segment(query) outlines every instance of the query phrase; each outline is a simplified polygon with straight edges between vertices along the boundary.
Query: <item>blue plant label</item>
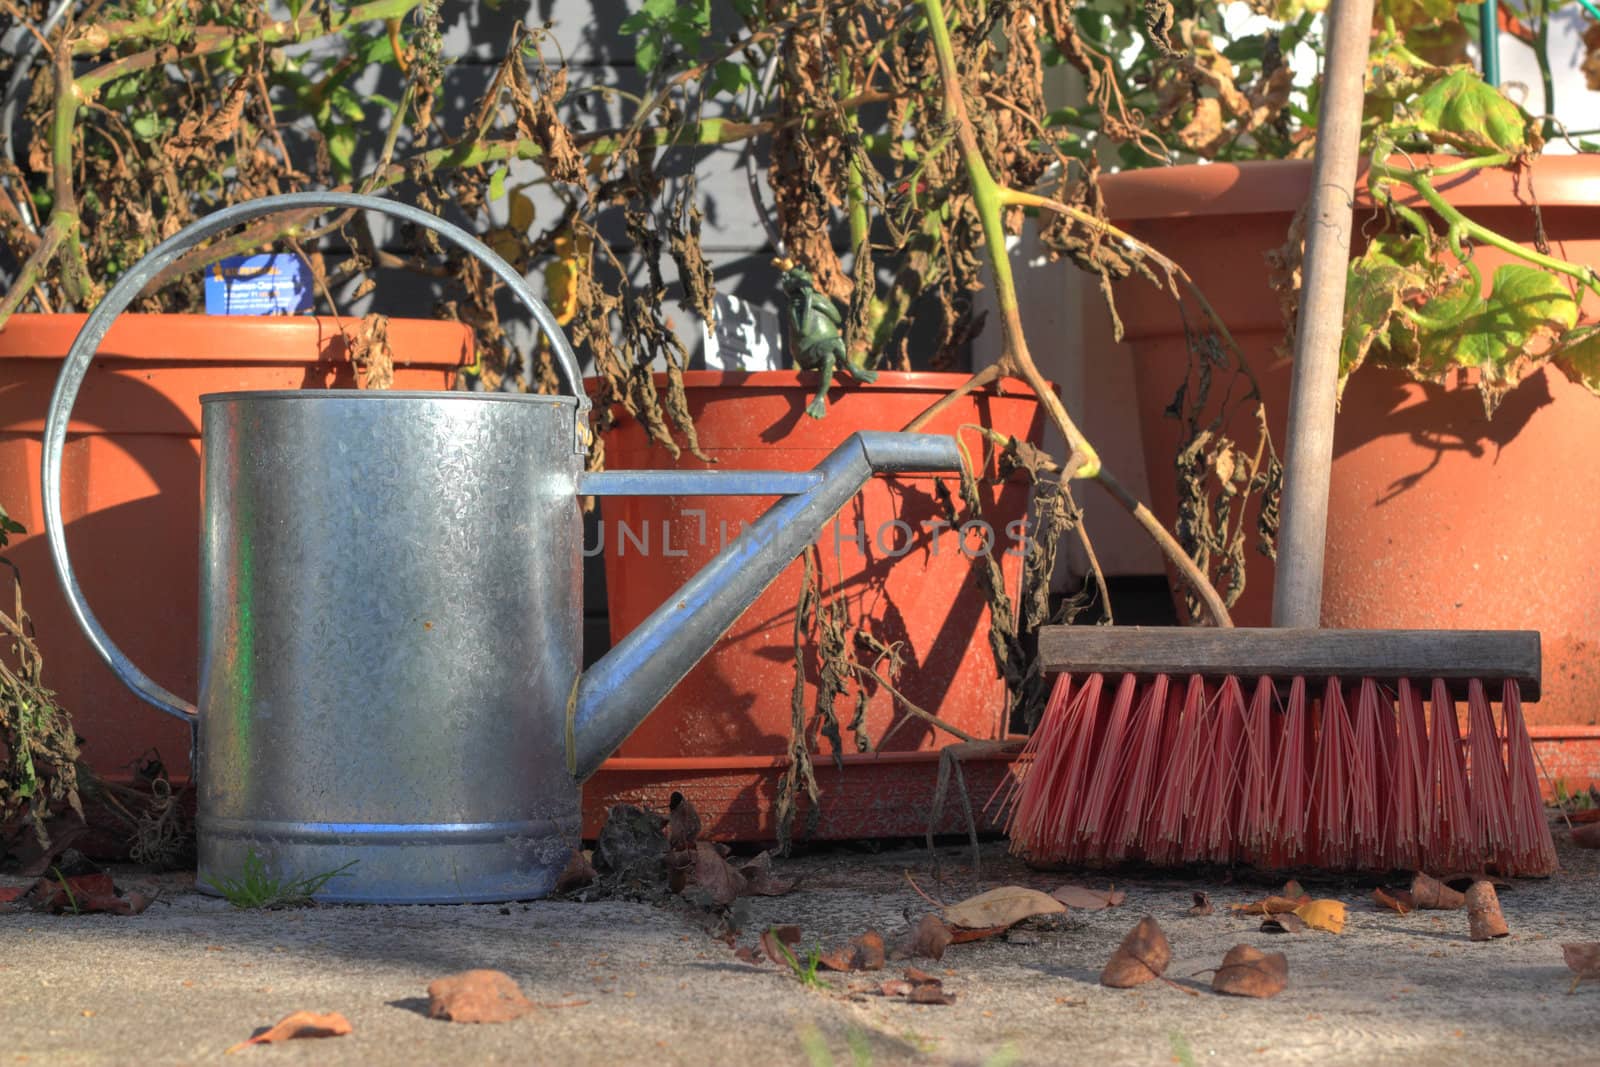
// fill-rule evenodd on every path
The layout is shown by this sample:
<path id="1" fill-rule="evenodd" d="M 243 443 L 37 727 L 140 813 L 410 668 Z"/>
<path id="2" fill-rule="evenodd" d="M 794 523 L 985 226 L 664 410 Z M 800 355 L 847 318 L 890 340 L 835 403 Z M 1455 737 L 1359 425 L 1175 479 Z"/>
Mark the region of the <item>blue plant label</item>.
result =
<path id="1" fill-rule="evenodd" d="M 206 269 L 204 286 L 207 313 L 213 315 L 285 315 L 309 313 L 313 307 L 313 284 L 309 265 L 299 256 L 289 253 L 263 253 L 251 255 L 228 257 Z"/>

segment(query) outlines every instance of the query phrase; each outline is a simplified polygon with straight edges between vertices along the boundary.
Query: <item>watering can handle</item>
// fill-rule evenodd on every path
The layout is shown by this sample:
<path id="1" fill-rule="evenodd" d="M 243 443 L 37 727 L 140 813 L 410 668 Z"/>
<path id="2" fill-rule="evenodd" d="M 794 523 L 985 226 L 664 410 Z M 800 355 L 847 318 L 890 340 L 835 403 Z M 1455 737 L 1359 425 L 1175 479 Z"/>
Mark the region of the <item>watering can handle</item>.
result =
<path id="1" fill-rule="evenodd" d="M 149 284 L 191 247 L 247 221 L 290 210 L 348 208 L 370 210 L 400 218 L 441 236 L 484 263 L 529 310 L 554 352 L 560 376 L 576 398 L 574 444 L 576 452 L 585 452 L 588 439 L 587 416 L 591 403 L 582 389 L 576 356 L 553 314 L 512 267 L 467 231 L 416 207 L 369 195 L 331 191 L 284 194 L 262 198 L 219 210 L 187 226 L 159 244 L 125 273 L 87 317 L 66 356 L 49 405 L 44 431 L 41 466 L 42 501 L 47 540 L 64 591 L 75 618 L 100 656 L 130 689 L 158 709 L 191 723 L 197 713 L 195 705 L 178 697 L 148 677 L 112 642 L 87 604 L 69 559 L 61 513 L 61 479 L 62 455 L 73 406 L 92 359 L 113 322 Z"/>

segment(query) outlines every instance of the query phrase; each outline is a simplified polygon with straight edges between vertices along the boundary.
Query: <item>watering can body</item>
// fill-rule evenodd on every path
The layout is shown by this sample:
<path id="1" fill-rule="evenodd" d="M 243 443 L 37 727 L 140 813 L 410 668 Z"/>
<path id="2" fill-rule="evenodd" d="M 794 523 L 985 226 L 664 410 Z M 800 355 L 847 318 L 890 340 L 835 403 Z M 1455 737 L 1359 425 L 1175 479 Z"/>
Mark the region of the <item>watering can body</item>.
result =
<path id="1" fill-rule="evenodd" d="M 581 527 L 575 492 L 583 460 L 571 449 L 572 400 L 508 394 L 439 393 L 262 392 L 204 398 L 200 685 L 196 743 L 199 882 L 210 889 L 242 869 L 250 853 L 296 877 L 353 865 L 324 888 L 321 899 L 381 902 L 489 901 L 541 896 L 550 890 L 579 835 L 579 796 L 565 753 L 565 710 L 581 665 Z"/>
<path id="2" fill-rule="evenodd" d="M 42 478 L 46 533 L 67 598 L 91 642 L 121 679 L 148 702 L 195 725 L 199 888 L 219 892 L 254 868 L 285 881 L 336 873 L 313 896 L 327 902 L 440 903 L 533 899 L 549 893 L 579 839 L 579 786 L 875 472 L 960 470 L 960 452 L 952 438 L 917 434 L 855 433 L 812 472 L 584 472 L 587 398 L 500 393 L 327 391 L 229 393 L 204 397 L 199 699 L 191 705 L 143 674 L 101 629 L 72 570 L 61 512 L 61 454 L 74 397 L 109 323 L 152 277 L 195 241 L 253 218 L 295 207 L 352 207 L 386 211 L 436 231 L 485 261 L 534 314 L 570 387 L 579 383 L 575 359 L 550 314 L 512 270 L 469 235 L 417 209 L 357 194 L 319 193 L 272 197 L 216 212 L 164 242 L 119 281 L 90 315 L 65 362 L 46 421 Z M 771 508 L 586 674 L 581 671 L 582 496 L 641 493 L 758 494 L 777 498 Z"/>

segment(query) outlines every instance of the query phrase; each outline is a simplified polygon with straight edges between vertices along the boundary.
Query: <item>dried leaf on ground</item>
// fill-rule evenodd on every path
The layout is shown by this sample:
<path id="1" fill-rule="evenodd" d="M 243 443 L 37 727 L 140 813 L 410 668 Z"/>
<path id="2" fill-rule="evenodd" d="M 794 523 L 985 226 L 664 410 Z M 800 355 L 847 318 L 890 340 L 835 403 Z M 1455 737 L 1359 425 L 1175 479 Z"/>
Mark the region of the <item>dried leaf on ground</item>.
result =
<path id="1" fill-rule="evenodd" d="M 535 1006 L 522 992 L 514 980 L 502 972 L 488 969 L 475 969 L 443 977 L 434 981 L 427 987 L 430 1017 L 460 1023 L 495 1023 L 513 1020 L 533 1010 Z"/>
<path id="2" fill-rule="evenodd" d="M 885 965 L 885 948 L 882 936 L 874 930 L 869 930 L 854 938 L 847 945 L 818 957 L 819 966 L 836 971 L 880 971 Z"/>
<path id="3" fill-rule="evenodd" d="M 1214 991 L 1229 995 L 1259 998 L 1271 998 L 1286 989 L 1288 970 L 1287 961 L 1284 953 L 1263 953 L 1249 945 L 1241 944 L 1230 950 L 1225 956 L 1221 966 L 1213 976 L 1212 987 Z"/>
<path id="4" fill-rule="evenodd" d="M 746 890 L 746 880 L 711 842 L 697 841 L 691 851 L 673 853 L 674 860 L 678 857 L 693 856 L 688 872 L 688 885 L 702 888 L 716 905 L 729 905 Z"/>
<path id="5" fill-rule="evenodd" d="M 1509 932 L 1493 884 L 1485 879 L 1473 883 L 1466 893 L 1470 940 L 1483 941 L 1508 936 Z"/>
<path id="6" fill-rule="evenodd" d="M 52 913 L 135 915 L 145 911 L 155 898 L 135 892 L 120 895 L 110 875 L 102 872 L 72 876 L 64 879 L 54 878 L 42 878 L 33 886 L 32 898 Z"/>
<path id="7" fill-rule="evenodd" d="M 1285 885 L 1283 889 L 1279 895 L 1286 898 L 1297 899 L 1309 897 L 1309 895 L 1302 886 L 1296 879 L 1290 879 Z"/>
<path id="8" fill-rule="evenodd" d="M 1188 910 L 1187 914 L 1194 916 L 1203 916 L 1213 914 L 1214 908 L 1207 894 L 1201 891 L 1194 891 L 1193 896 L 1193 904 Z"/>
<path id="9" fill-rule="evenodd" d="M 878 986 L 880 996 L 891 997 L 903 997 L 913 1003 L 940 1005 L 949 1005 L 955 1002 L 955 994 L 943 991 L 942 980 L 911 967 L 906 971 L 903 979 L 885 981 Z"/>
<path id="10" fill-rule="evenodd" d="M 919 958 L 941 959 L 945 950 L 953 940 L 952 931 L 939 917 L 928 912 L 897 943 L 893 955 L 894 959 Z"/>
<path id="11" fill-rule="evenodd" d="M 1295 913 L 1290 912 L 1267 916 L 1263 918 L 1260 929 L 1263 933 L 1299 933 L 1308 928 L 1308 924 Z"/>
<path id="12" fill-rule="evenodd" d="M 667 831 L 669 848 L 674 850 L 693 848 L 696 842 L 702 826 L 700 818 L 693 804 L 682 793 L 674 791 L 670 798 Z"/>
<path id="13" fill-rule="evenodd" d="M 1570 837 L 1573 844 L 1579 847 L 1590 849 L 1600 848 L 1600 823 L 1590 823 L 1576 827 L 1572 831 Z"/>
<path id="14" fill-rule="evenodd" d="M 795 958 L 794 947 L 798 945 L 802 935 L 801 929 L 798 925 L 787 924 L 769 927 L 760 935 L 760 946 L 767 958 L 779 964 L 790 965 Z"/>
<path id="15" fill-rule="evenodd" d="M 1336 934 L 1342 933 L 1346 919 L 1346 907 L 1342 902 L 1330 899 L 1308 901 L 1296 910 L 1292 914 L 1305 922 L 1307 926 Z"/>
<path id="16" fill-rule="evenodd" d="M 949 927 L 951 943 L 958 944 L 989 939 L 1005 934 L 1012 928 L 1005 925 L 979 928 Z"/>
<path id="17" fill-rule="evenodd" d="M 1313 901 L 1307 894 L 1292 898 L 1284 896 L 1274 895 L 1259 901 L 1243 904 L 1230 904 L 1230 910 L 1243 915 L 1271 915 L 1294 912 L 1299 908 Z"/>
<path id="18" fill-rule="evenodd" d="M 1582 981 L 1600 979 L 1600 942 L 1588 942 L 1586 943 L 1566 943 L 1562 945 L 1564 959 L 1566 964 L 1574 973 L 1575 977 L 1569 989 L 1569 994 L 1573 992 Z"/>
<path id="19" fill-rule="evenodd" d="M 1401 915 L 1405 915 L 1415 911 L 1417 907 L 1409 891 L 1401 889 L 1387 890 L 1381 886 L 1374 890 L 1374 900 L 1379 906 L 1393 911 Z"/>
<path id="20" fill-rule="evenodd" d="M 1416 908 L 1420 910 L 1457 910 L 1465 906 L 1465 896 L 1442 882 L 1422 872 L 1418 872 L 1413 878 L 1410 893 Z"/>
<path id="21" fill-rule="evenodd" d="M 763 851 L 754 858 L 739 865 L 738 872 L 745 880 L 744 895 L 773 896 L 785 895 L 794 889 L 800 879 L 780 877 L 772 869 L 773 857 L 771 851 Z"/>
<path id="22" fill-rule="evenodd" d="M 976 895 L 944 909 L 943 918 L 948 925 L 969 930 L 1000 931 L 1036 915 L 1060 913 L 1067 910 L 1066 905 L 1052 895 L 1021 886 L 1005 886 Z"/>
<path id="23" fill-rule="evenodd" d="M 565 893 L 592 884 L 597 876 L 588 854 L 585 850 L 575 849 L 562 873 L 558 877 L 555 888 L 556 893 Z"/>
<path id="24" fill-rule="evenodd" d="M 1126 893 L 1113 887 L 1104 891 L 1094 890 L 1078 885 L 1064 885 L 1048 894 L 1066 907 L 1089 911 L 1100 910 L 1121 905 L 1125 901 Z"/>
<path id="25" fill-rule="evenodd" d="M 1125 937 L 1102 970 L 1101 983 L 1111 988 L 1131 988 L 1161 977 L 1171 960 L 1171 948 L 1164 933 L 1152 917 L 1146 915 Z"/>
<path id="26" fill-rule="evenodd" d="M 251 1045 L 273 1043 L 302 1038 L 318 1038 L 342 1036 L 351 1033 L 353 1029 L 348 1020 L 338 1012 L 322 1014 L 305 1011 L 295 1011 L 271 1027 L 258 1034 L 227 1049 L 226 1053 L 232 1053 Z"/>
<path id="27" fill-rule="evenodd" d="M 1580 824 L 1587 824 L 1600 822 L 1600 808 L 1591 808 L 1567 812 L 1565 817 L 1569 822 Z M 1600 30 L 1600 23 L 1596 23 L 1596 28 Z"/>

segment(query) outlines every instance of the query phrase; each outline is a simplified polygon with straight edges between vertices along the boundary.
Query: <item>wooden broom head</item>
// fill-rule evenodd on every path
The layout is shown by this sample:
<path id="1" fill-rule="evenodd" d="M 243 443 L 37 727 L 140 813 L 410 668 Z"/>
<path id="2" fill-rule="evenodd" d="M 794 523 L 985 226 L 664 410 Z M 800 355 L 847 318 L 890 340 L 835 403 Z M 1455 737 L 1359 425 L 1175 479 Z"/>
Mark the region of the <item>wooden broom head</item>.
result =
<path id="1" fill-rule="evenodd" d="M 1444 680 L 1453 698 L 1466 700 L 1469 682 L 1476 679 L 1490 687 L 1508 680 L 1516 682 L 1524 702 L 1537 702 L 1541 691 L 1541 651 L 1539 631 L 1449 630 L 1351 630 L 1267 628 L 1051 626 L 1040 629 L 1038 647 L 1042 670 L 1052 673 L 1158 675 L 1253 679 L 1264 675 L 1284 681 L 1301 676 L 1311 683 L 1336 678 L 1353 683 L 1366 677 L 1392 682 L 1404 678 L 1419 682 Z"/>

